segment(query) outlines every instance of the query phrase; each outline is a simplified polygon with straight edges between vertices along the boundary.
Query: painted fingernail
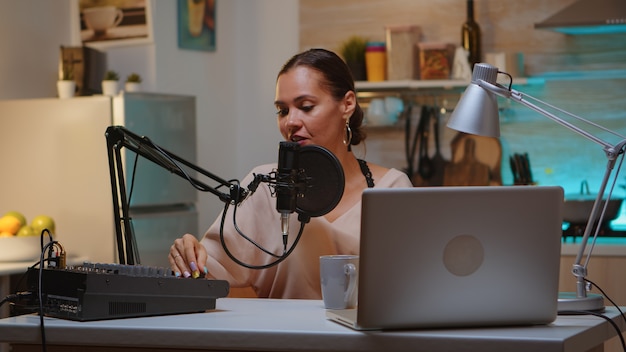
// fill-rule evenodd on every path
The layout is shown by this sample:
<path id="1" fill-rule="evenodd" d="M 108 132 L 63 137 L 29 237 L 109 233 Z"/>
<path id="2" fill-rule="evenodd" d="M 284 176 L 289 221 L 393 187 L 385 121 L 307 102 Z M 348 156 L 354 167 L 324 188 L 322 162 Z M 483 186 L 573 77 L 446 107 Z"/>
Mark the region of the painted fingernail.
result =
<path id="1" fill-rule="evenodd" d="M 191 275 L 188 271 L 184 271 L 183 275 L 185 278 L 189 278 Z"/>
<path id="2" fill-rule="evenodd" d="M 208 274 L 208 269 L 205 265 L 203 268 L 203 270 L 205 275 Z"/>
<path id="3" fill-rule="evenodd" d="M 181 273 L 177 271 L 173 274 L 177 277 L 177 278 L 181 276 Z"/>
<path id="4" fill-rule="evenodd" d="M 190 266 L 192 270 L 192 277 L 194 278 L 198 278 L 200 275 L 200 273 L 197 266 L 195 262 L 190 262 Z"/>

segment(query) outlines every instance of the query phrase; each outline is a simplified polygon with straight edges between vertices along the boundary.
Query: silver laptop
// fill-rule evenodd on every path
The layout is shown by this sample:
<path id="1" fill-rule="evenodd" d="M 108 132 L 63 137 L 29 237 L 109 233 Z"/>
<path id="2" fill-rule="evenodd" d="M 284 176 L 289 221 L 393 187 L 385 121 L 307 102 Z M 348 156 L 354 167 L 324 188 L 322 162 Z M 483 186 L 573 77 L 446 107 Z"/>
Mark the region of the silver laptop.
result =
<path id="1" fill-rule="evenodd" d="M 368 189 L 363 193 L 360 248 L 358 308 L 350 310 L 327 310 L 326 315 L 330 319 L 359 330 L 547 324 L 556 319 L 557 309 L 562 220 L 563 190 L 558 187 L 512 186 L 493 187 L 455 187 Z"/>

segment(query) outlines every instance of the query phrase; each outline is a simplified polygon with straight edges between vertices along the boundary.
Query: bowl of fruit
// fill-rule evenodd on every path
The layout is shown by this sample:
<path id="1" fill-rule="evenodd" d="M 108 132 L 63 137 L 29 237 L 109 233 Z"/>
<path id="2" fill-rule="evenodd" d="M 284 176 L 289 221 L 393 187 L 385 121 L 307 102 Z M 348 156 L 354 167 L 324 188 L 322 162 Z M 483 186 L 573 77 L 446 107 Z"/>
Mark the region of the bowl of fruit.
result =
<path id="1" fill-rule="evenodd" d="M 45 228 L 52 234 L 54 234 L 55 228 L 54 220 L 49 216 L 45 215 L 37 215 L 28 223 L 26 218 L 22 213 L 15 211 L 9 211 L 0 217 L 0 262 L 36 261 L 40 256 L 41 252 L 41 233 Z M 44 238 L 44 243 L 48 243 L 50 239 L 47 235 Z"/>

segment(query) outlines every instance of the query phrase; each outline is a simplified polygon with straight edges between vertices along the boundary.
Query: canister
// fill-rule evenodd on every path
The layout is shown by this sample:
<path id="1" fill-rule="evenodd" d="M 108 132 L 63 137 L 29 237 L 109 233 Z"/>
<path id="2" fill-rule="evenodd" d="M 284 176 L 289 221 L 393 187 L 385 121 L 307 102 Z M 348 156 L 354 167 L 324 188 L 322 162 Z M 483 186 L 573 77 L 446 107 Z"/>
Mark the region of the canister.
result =
<path id="1" fill-rule="evenodd" d="M 393 26 L 386 26 L 387 73 L 387 80 L 397 80 L 416 79 L 418 73 L 416 69 L 418 67 L 418 59 L 416 53 L 416 46 L 419 42 L 421 33 L 420 27 L 415 25 L 397 25 Z"/>
<path id="2" fill-rule="evenodd" d="M 451 64 L 454 51 L 454 45 L 436 42 L 423 42 L 418 45 L 419 49 L 420 66 L 419 69 L 419 78 L 423 80 L 436 79 L 450 79 Z"/>
<path id="3" fill-rule="evenodd" d="M 368 42 L 366 46 L 366 66 L 367 80 L 371 82 L 384 81 L 386 78 L 387 61 L 386 52 L 386 46 L 384 42 Z"/>

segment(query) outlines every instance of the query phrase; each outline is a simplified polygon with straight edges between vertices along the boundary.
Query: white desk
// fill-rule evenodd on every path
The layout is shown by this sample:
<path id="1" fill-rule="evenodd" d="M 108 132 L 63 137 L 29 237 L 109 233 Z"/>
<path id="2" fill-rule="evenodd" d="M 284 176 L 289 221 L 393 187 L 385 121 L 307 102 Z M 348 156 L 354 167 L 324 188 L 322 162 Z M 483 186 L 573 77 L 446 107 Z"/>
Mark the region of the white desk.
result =
<path id="1" fill-rule="evenodd" d="M 46 317 L 45 322 L 48 350 L 54 351 L 53 345 L 59 345 L 59 352 L 69 345 L 80 346 L 80 351 L 97 346 L 136 348 L 148 348 L 263 351 L 494 351 L 520 352 L 535 351 L 582 352 L 601 346 L 603 342 L 616 335 L 614 329 L 603 319 L 590 316 L 572 316 L 560 317 L 552 324 L 544 326 L 432 330 L 357 332 L 327 320 L 321 300 L 280 300 L 223 298 L 217 300 L 217 310 L 205 313 L 86 322 L 77 322 Z M 36 314 L 0 319 L 0 341 L 26 345 L 40 343 L 39 320 Z M 616 309 L 608 309 L 607 313 L 623 330 L 625 326 Z M 14 345 L 14 351 L 27 350 L 26 346 Z"/>

